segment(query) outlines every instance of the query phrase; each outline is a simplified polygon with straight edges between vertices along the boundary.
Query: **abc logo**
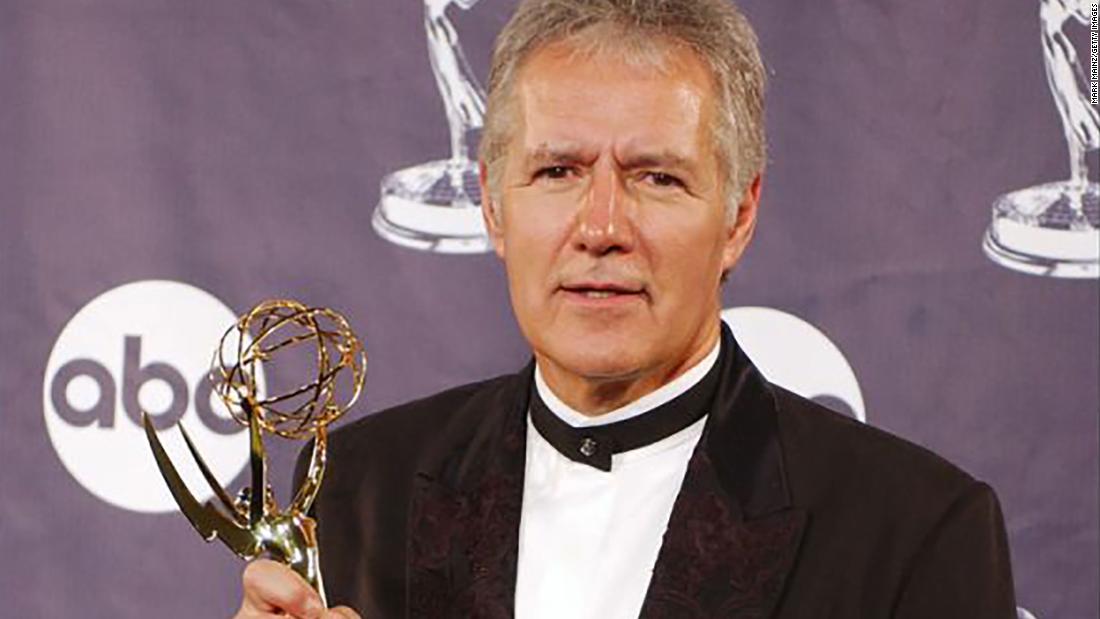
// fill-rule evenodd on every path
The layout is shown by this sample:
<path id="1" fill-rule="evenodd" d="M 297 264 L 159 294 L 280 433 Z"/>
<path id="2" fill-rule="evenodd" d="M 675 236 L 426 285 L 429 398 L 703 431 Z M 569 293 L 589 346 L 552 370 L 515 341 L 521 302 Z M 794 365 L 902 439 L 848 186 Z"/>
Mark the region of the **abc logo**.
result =
<path id="1" fill-rule="evenodd" d="M 142 410 L 148 413 L 161 433 L 162 441 L 193 494 L 201 501 L 212 497 L 212 492 L 197 470 L 175 425 L 182 422 L 214 475 L 225 485 L 241 472 L 248 459 L 248 435 L 232 419 L 212 391 L 206 376 L 215 347 L 223 333 L 235 320 L 235 315 L 225 304 L 203 290 L 180 282 L 152 280 L 129 283 L 101 294 L 77 312 L 58 336 L 47 363 L 43 392 L 45 421 L 49 437 L 62 463 L 77 481 L 100 499 L 122 508 L 140 512 L 167 512 L 177 507 L 158 471 L 140 423 Z M 264 385 L 261 371 L 256 378 Z"/>
<path id="2" fill-rule="evenodd" d="M 856 376 L 843 354 L 833 342 L 813 325 L 791 314 L 765 307 L 737 307 L 723 310 L 722 317 L 729 325 L 739 343 L 753 362 L 770 381 L 804 397 L 863 422 L 867 421 L 864 403 Z"/>

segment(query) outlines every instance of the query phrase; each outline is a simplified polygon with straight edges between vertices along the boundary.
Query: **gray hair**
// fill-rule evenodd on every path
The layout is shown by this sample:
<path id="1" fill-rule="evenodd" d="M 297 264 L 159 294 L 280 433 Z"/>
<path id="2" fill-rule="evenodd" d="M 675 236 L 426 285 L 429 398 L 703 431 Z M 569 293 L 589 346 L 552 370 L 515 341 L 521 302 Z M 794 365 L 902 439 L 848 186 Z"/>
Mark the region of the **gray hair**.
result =
<path id="1" fill-rule="evenodd" d="M 534 52 L 551 43 L 568 40 L 584 52 L 621 51 L 630 62 L 658 63 L 671 45 L 685 45 L 699 56 L 710 70 L 718 97 L 718 113 L 713 131 L 716 152 L 725 171 L 723 179 L 727 194 L 729 216 L 735 215 L 742 194 L 765 165 L 764 97 L 765 75 L 756 36 L 747 20 L 729 0 L 523 0 L 496 40 L 490 69 L 487 110 L 479 155 L 488 168 L 488 184 L 494 199 L 499 198 L 500 168 L 512 136 L 511 99 L 517 72 Z"/>

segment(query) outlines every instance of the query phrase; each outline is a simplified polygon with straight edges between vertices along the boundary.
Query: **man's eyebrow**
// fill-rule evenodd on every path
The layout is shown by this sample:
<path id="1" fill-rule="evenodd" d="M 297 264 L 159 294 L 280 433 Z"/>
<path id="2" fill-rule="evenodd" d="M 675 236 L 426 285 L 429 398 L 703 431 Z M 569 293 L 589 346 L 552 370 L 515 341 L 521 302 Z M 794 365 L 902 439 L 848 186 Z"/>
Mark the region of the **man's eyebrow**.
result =
<path id="1" fill-rule="evenodd" d="M 623 167 L 630 169 L 649 167 L 660 167 L 684 169 L 693 167 L 694 160 L 671 150 L 665 150 L 656 152 L 639 152 L 626 154 L 620 162 Z"/>
<path id="2" fill-rule="evenodd" d="M 535 148 L 528 150 L 525 154 L 525 159 L 528 164 L 570 164 L 582 162 L 583 158 L 579 148 L 567 146 L 551 146 L 546 144 L 542 144 Z"/>

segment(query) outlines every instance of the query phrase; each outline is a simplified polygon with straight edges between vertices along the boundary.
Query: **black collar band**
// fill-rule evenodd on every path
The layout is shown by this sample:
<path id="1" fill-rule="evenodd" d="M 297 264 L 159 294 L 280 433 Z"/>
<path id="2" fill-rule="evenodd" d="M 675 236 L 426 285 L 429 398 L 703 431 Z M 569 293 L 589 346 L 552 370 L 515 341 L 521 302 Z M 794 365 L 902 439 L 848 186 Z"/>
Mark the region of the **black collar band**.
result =
<path id="1" fill-rule="evenodd" d="M 631 418 L 609 424 L 574 428 L 552 412 L 542 400 L 535 385 L 531 387 L 530 410 L 532 423 L 541 436 L 563 455 L 571 460 L 589 465 L 604 471 L 610 471 L 612 455 L 646 446 L 668 437 L 688 427 L 703 417 L 713 402 L 720 375 L 723 356 L 720 351 L 717 360 L 705 376 L 685 392 L 660 406 Z"/>

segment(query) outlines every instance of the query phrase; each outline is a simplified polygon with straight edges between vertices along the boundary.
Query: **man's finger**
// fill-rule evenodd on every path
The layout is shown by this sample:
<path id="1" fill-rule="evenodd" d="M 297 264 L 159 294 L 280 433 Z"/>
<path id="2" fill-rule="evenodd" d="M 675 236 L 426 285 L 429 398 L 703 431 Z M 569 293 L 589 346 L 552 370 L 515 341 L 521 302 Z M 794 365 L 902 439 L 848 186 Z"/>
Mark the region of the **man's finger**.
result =
<path id="1" fill-rule="evenodd" d="M 242 577 L 244 596 L 242 610 L 277 613 L 284 612 L 301 619 L 321 619 L 324 615 L 325 610 L 319 596 L 303 578 L 286 566 L 272 560 L 260 559 L 247 564 Z"/>
<path id="2" fill-rule="evenodd" d="M 323 617 L 323 619 L 361 619 L 361 616 L 357 612 L 346 606 L 341 606 L 330 609 Z"/>

